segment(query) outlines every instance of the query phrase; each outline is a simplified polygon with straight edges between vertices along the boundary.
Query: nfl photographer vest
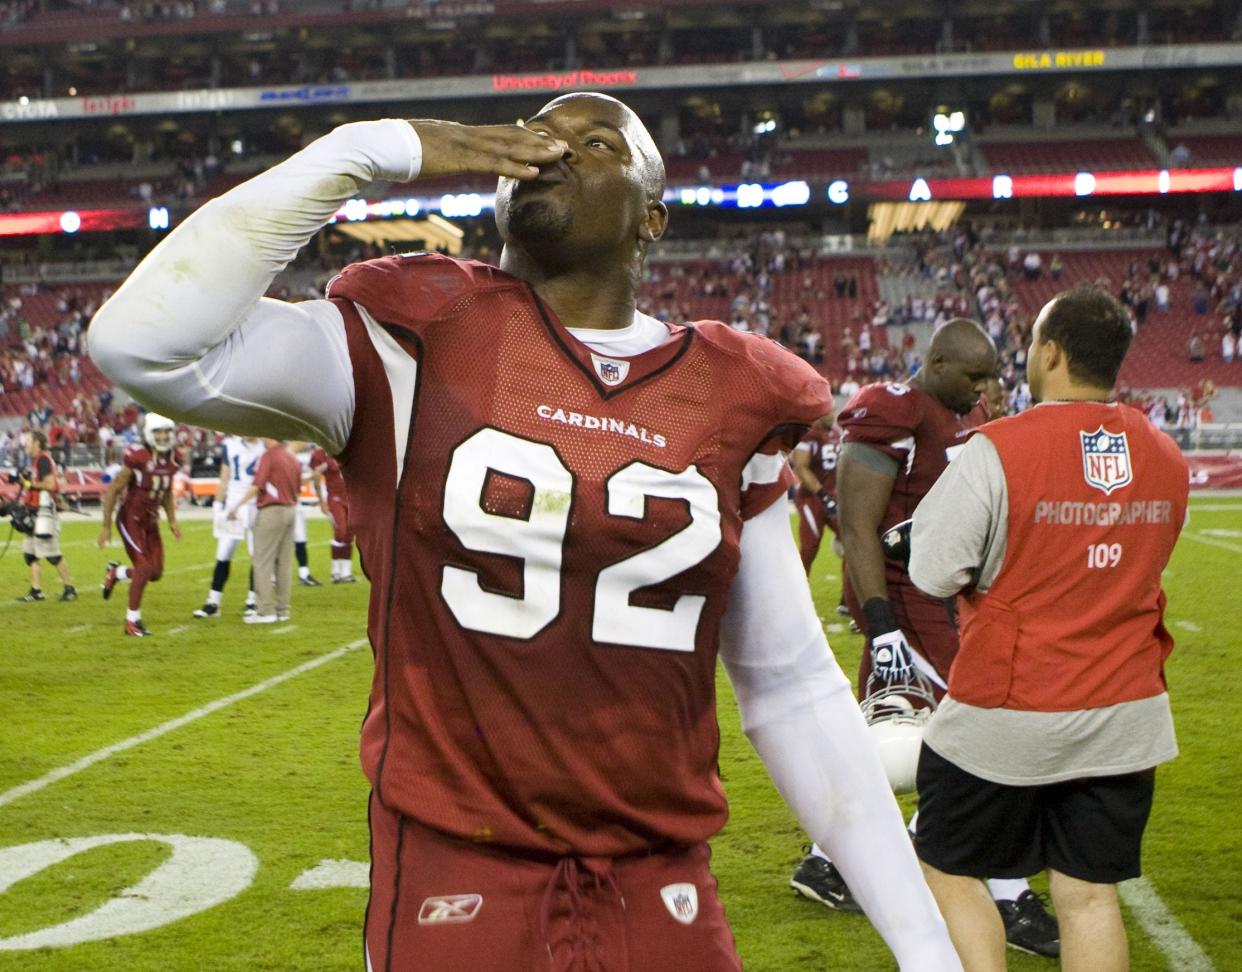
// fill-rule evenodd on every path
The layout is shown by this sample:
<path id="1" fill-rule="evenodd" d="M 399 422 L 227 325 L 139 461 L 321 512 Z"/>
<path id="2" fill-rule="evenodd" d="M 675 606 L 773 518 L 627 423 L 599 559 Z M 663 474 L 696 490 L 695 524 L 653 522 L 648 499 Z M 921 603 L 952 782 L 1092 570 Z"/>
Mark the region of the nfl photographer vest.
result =
<path id="1" fill-rule="evenodd" d="M 1184 521 L 1188 496 L 1188 468 L 1176 445 L 1133 408 L 1098 402 L 1048 404 L 987 425 L 979 431 L 993 442 L 1003 467 L 1008 495 L 1008 540 L 1002 568 L 989 591 L 960 596 L 961 647 L 949 678 L 949 695 L 973 706 L 1042 711 L 1065 711 L 1102 707 L 1164 693 L 1163 663 L 1174 645 L 1162 622 L 1166 600 L 1159 581 Z"/>
<path id="2" fill-rule="evenodd" d="M 31 469 L 31 480 L 38 481 L 50 473 L 56 474 L 55 488 L 51 490 L 28 489 L 23 493 L 22 501 L 29 509 L 38 509 L 42 505 L 55 505 L 55 495 L 59 491 L 60 481 L 59 470 L 50 453 L 44 450 L 40 450 L 32 456 Z M 47 499 L 42 499 L 46 493 Z"/>

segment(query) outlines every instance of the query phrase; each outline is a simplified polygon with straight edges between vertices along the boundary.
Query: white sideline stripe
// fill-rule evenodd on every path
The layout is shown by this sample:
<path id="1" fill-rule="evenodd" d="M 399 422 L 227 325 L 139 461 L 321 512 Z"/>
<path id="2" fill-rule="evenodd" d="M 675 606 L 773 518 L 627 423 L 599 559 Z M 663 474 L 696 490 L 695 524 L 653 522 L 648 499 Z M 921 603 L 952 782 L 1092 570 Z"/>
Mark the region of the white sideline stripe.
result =
<path id="1" fill-rule="evenodd" d="M 1242 553 L 1242 545 L 1237 544 L 1209 537 L 1205 537 L 1195 533 L 1183 531 L 1183 537 L 1208 545 L 1231 551 L 1237 553 Z"/>
<path id="2" fill-rule="evenodd" d="M 0 807 L 80 772 L 115 755 L 127 751 L 238 702 L 259 694 L 297 676 L 335 660 L 367 643 L 364 637 L 238 692 L 218 699 L 144 732 L 96 751 L 74 762 L 55 769 L 38 778 L 0 793 Z"/>
<path id="3" fill-rule="evenodd" d="M 1216 967 L 1200 946 L 1171 912 L 1144 876 L 1119 883 L 1119 894 L 1146 933 L 1169 960 L 1169 967 L 1180 972 L 1216 972 Z"/>
<path id="4" fill-rule="evenodd" d="M 1190 507 L 1193 513 L 1198 511 L 1217 512 L 1229 512 L 1242 510 L 1242 504 L 1218 503 L 1220 504 L 1200 504 L 1192 503 Z"/>

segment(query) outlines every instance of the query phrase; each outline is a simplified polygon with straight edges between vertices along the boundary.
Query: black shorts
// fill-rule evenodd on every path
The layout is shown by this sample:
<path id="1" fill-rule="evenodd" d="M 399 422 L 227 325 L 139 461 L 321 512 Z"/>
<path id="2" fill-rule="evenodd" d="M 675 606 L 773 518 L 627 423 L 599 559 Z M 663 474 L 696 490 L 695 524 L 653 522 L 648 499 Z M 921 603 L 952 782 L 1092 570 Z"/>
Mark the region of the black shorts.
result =
<path id="1" fill-rule="evenodd" d="M 1111 884 L 1139 876 L 1141 840 L 1152 805 L 1155 769 L 1114 776 L 1084 778 L 1044 785 L 1014 786 L 999 784 L 973 776 L 923 744 L 916 778 L 919 797 L 916 844 L 919 859 L 945 873 L 993 878 L 1027 877 L 1049 868 L 1087 882 Z"/>

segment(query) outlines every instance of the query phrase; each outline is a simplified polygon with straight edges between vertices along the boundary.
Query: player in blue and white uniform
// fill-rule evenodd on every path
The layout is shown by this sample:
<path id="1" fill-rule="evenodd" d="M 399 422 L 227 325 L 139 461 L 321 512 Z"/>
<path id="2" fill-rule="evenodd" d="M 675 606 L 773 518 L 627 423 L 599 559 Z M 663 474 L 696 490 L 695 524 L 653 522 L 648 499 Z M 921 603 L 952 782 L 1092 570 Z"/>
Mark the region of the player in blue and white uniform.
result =
<path id="1" fill-rule="evenodd" d="M 229 577 L 232 558 L 244 538 L 253 561 L 254 546 L 252 528 L 254 513 L 254 502 L 246 505 L 235 520 L 228 520 L 224 513 L 240 501 L 253 482 L 258 463 L 265 449 L 262 439 L 231 436 L 225 438 L 220 447 L 220 474 L 213 506 L 214 519 L 213 534 L 217 541 L 216 560 L 211 587 L 204 605 L 193 612 L 195 618 L 210 618 L 219 615 L 223 589 Z M 252 566 L 245 608 L 247 612 L 253 610 L 255 598 Z"/>

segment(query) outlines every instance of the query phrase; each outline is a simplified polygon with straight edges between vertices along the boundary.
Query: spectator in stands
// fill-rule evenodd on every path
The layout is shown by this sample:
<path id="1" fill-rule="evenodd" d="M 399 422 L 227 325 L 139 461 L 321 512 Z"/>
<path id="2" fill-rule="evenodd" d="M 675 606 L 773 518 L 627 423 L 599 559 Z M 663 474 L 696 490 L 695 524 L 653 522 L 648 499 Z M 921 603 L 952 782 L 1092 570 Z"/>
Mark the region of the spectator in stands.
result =
<path id="1" fill-rule="evenodd" d="M 1054 282 L 1059 282 L 1063 273 L 1064 265 L 1061 255 L 1057 253 L 1052 258 L 1049 269 L 1051 277 Z"/>
<path id="2" fill-rule="evenodd" d="M 1221 338 L 1221 354 L 1222 360 L 1226 363 L 1232 363 L 1235 357 L 1237 345 L 1237 341 L 1231 330 L 1225 329 Z"/>
<path id="3" fill-rule="evenodd" d="M 1197 330 L 1191 334 L 1187 344 L 1187 349 L 1188 357 L 1191 362 L 1202 362 L 1205 358 L 1205 348 L 1204 341 Z"/>
<path id="4" fill-rule="evenodd" d="M 1042 273 L 1042 258 L 1038 252 L 1034 251 L 1029 251 L 1023 259 L 1023 268 L 1024 274 L 1027 280 L 1032 281 L 1039 279 Z"/>

